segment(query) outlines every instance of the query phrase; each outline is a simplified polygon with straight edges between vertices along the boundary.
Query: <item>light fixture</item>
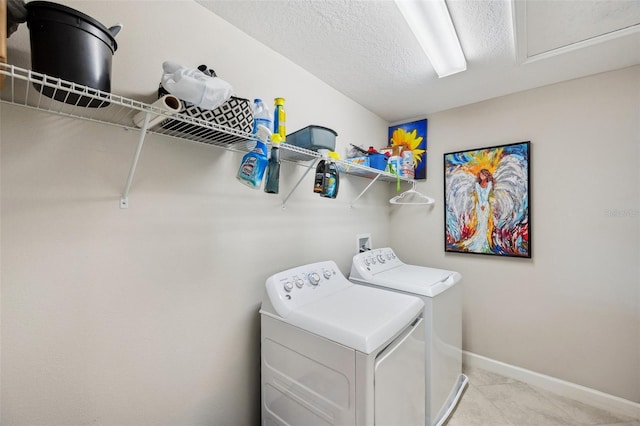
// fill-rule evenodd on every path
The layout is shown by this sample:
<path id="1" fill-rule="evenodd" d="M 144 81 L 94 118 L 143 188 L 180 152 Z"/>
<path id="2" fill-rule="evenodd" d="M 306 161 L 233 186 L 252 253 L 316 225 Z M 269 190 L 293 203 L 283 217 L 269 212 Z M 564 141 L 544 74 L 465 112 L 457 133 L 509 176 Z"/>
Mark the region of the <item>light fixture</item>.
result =
<path id="1" fill-rule="evenodd" d="M 430 61 L 436 72 L 440 78 L 461 72 L 467 69 L 465 58 L 448 10 L 445 0 L 395 0 L 400 10 Z"/>

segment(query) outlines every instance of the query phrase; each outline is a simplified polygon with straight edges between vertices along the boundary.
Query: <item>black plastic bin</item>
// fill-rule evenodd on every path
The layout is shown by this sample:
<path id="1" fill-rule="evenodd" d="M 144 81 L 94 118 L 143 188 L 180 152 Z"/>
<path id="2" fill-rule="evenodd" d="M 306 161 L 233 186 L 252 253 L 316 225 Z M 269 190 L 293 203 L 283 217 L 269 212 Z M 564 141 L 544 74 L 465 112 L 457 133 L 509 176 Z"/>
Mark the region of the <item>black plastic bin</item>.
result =
<path id="1" fill-rule="evenodd" d="M 33 71 L 109 93 L 111 89 L 112 56 L 118 48 L 114 37 L 122 27 L 119 25 L 109 28 L 92 18 L 76 10 L 60 4 L 44 1 L 33 1 L 26 4 L 27 12 L 27 23 L 30 33 L 31 59 Z M 103 107 L 109 103 L 63 90 L 34 83 L 35 87 L 44 94 L 59 101 L 74 105 L 92 107 Z"/>

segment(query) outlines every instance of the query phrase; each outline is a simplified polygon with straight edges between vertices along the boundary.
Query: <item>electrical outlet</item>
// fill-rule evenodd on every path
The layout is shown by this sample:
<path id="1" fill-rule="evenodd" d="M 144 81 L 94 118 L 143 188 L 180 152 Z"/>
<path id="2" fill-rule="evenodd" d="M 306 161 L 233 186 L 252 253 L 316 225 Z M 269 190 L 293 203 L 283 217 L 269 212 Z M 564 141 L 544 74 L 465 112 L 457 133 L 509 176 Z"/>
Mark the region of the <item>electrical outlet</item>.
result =
<path id="1" fill-rule="evenodd" d="M 356 237 L 357 247 L 356 252 L 359 253 L 373 249 L 372 248 L 371 236 L 370 232 L 365 234 L 358 234 Z"/>

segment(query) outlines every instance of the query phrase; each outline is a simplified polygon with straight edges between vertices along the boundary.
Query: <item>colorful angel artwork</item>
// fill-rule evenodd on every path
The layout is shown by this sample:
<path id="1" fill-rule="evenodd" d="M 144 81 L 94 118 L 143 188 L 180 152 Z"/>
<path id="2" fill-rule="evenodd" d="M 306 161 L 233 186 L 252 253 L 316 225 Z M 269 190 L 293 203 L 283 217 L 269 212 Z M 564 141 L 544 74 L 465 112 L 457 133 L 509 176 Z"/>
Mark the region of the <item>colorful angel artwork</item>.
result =
<path id="1" fill-rule="evenodd" d="M 529 199 L 529 163 L 530 141 L 512 144 L 444 154 L 445 210 L 445 251 L 531 258 Z"/>

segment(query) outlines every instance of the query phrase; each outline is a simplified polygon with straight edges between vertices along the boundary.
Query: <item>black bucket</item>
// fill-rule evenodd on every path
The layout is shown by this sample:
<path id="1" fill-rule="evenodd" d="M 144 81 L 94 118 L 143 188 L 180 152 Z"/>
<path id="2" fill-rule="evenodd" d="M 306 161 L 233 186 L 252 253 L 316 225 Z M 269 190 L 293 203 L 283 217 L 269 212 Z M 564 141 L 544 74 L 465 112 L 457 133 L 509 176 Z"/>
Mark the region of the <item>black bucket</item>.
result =
<path id="1" fill-rule="evenodd" d="M 112 57 L 117 48 L 115 36 L 121 28 L 120 24 L 109 29 L 94 19 L 80 12 L 66 6 L 45 1 L 33 1 L 25 4 L 28 11 L 27 22 L 30 33 L 31 56 L 32 70 L 53 77 L 72 82 L 108 93 L 111 89 L 111 79 Z M 108 102 L 50 87 L 33 83 L 37 90 L 56 100 L 70 104 L 86 107 L 106 107 Z"/>

